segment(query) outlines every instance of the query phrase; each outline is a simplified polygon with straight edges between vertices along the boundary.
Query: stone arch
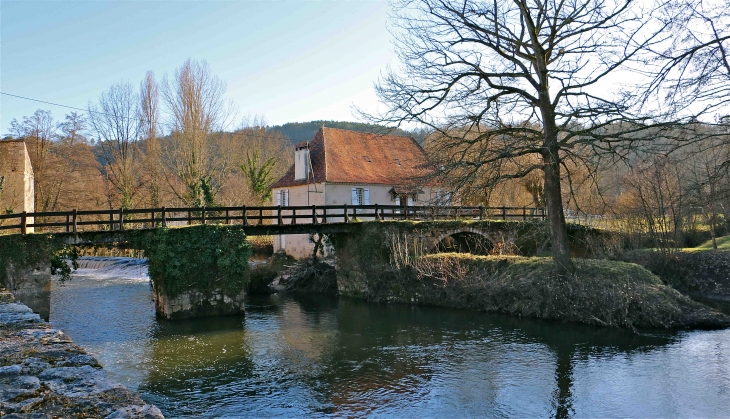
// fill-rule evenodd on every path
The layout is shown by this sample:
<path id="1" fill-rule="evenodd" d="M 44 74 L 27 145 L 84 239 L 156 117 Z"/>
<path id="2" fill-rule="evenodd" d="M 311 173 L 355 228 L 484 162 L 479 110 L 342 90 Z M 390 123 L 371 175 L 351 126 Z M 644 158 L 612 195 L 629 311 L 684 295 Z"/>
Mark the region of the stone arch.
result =
<path id="1" fill-rule="evenodd" d="M 461 228 L 445 231 L 437 236 L 432 247 L 428 250 L 432 252 L 449 251 L 480 254 L 489 254 L 491 250 L 495 247 L 496 241 L 482 231 L 472 227 Z"/>

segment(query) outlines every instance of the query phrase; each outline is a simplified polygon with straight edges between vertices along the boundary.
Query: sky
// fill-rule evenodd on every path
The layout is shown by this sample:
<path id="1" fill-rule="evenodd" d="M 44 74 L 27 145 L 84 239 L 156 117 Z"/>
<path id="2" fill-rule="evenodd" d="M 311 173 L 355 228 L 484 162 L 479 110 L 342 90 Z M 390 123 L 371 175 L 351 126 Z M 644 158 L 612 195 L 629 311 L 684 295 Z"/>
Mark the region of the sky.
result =
<path id="1" fill-rule="evenodd" d="M 227 83 L 227 97 L 237 104 L 239 120 L 252 115 L 263 116 L 269 125 L 316 120 L 358 120 L 352 109 L 353 105 L 372 111 L 377 105 L 373 85 L 388 65 L 397 66 L 390 33 L 387 29 L 389 6 L 385 0 L 355 1 L 328 0 L 252 1 L 237 0 L 229 1 L 56 1 L 0 0 L 0 91 L 7 93 L 84 109 L 113 84 L 129 81 L 137 87 L 147 71 L 153 71 L 158 81 L 174 72 L 187 58 L 207 61 L 213 73 Z M 56 120 L 61 120 L 71 109 L 0 95 L 0 135 L 7 134 L 11 119 L 30 115 L 38 109 L 50 110 Z"/>

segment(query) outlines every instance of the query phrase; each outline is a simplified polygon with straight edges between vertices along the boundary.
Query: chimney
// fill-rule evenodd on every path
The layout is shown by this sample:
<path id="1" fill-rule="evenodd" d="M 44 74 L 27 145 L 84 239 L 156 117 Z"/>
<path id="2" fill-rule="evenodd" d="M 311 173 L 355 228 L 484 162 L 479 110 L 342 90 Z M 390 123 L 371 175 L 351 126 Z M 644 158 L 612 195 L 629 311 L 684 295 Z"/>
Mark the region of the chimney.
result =
<path id="1" fill-rule="evenodd" d="M 299 142 L 295 147 L 295 180 L 299 180 L 306 179 L 309 175 L 309 151 L 307 142 Z"/>

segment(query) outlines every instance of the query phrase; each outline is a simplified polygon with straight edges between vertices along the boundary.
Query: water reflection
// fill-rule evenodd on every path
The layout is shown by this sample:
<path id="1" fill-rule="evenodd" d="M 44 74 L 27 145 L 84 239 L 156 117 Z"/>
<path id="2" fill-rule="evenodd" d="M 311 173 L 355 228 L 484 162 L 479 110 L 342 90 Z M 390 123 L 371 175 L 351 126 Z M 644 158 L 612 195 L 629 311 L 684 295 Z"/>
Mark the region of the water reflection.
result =
<path id="1" fill-rule="evenodd" d="M 51 320 L 98 356 L 112 374 L 125 379 L 149 401 L 159 405 L 168 417 L 314 417 L 339 416 L 368 417 L 394 416 L 425 417 L 596 417 L 726 417 L 730 399 L 730 331 L 633 334 L 617 330 L 447 309 L 374 304 L 354 300 L 322 297 L 284 298 L 276 296 L 248 299 L 246 317 L 167 322 L 154 319 L 148 285 L 114 280 L 109 285 L 95 280 L 69 287 L 54 296 Z M 93 314 L 93 306 L 107 314 Z M 105 315 L 110 321 L 95 321 Z"/>

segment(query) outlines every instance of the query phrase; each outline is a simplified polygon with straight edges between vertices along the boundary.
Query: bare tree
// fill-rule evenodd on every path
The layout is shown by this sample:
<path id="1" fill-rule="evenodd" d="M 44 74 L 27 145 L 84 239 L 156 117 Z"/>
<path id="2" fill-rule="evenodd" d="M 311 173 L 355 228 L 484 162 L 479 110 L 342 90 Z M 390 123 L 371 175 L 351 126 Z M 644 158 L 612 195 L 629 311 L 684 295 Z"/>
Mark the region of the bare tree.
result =
<path id="1" fill-rule="evenodd" d="M 66 143 L 71 146 L 81 143 L 87 143 L 88 141 L 86 136 L 86 132 L 88 123 L 85 116 L 76 112 L 71 112 L 65 116 L 65 121 L 58 124 L 58 128 L 61 132 L 60 141 Z"/>
<path id="2" fill-rule="evenodd" d="M 730 195 L 730 186 L 728 178 L 730 174 L 730 145 L 726 138 L 718 138 L 714 136 L 708 136 L 707 140 L 694 142 L 686 152 L 686 158 L 683 165 L 686 170 L 687 184 L 687 194 L 691 200 L 691 204 L 699 211 L 709 228 L 713 248 L 717 250 L 716 227 L 718 220 L 718 214 L 722 212 L 722 204 Z"/>
<path id="3" fill-rule="evenodd" d="M 573 272 L 568 245 L 561 182 L 567 174 L 566 162 L 583 162 L 598 154 L 615 152 L 639 139 L 648 137 L 647 126 L 667 120 L 667 115 L 646 115 L 647 109 L 630 82 L 644 81 L 641 70 L 647 68 L 648 52 L 669 38 L 661 21 L 653 20 L 652 9 L 631 0 L 493 0 L 403 0 L 398 4 L 394 17 L 397 51 L 403 64 L 401 69 L 388 71 L 375 89 L 389 110 L 373 119 L 388 124 L 415 123 L 429 127 L 439 136 L 445 158 L 440 162 L 438 175 L 459 188 L 486 188 L 506 179 L 521 178 L 535 171 L 543 171 L 544 195 L 551 235 L 553 256 L 558 272 Z M 630 71 L 630 77 L 616 78 L 619 71 Z M 538 159 L 523 159 L 527 155 Z"/>
<path id="4" fill-rule="evenodd" d="M 169 113 L 172 140 L 166 156 L 170 169 L 184 186 L 182 189 L 171 183 L 173 190 L 177 197 L 187 204 L 196 206 L 213 204 L 216 195 L 220 189 L 228 169 L 227 160 L 219 158 L 214 151 L 212 136 L 219 133 L 226 126 L 231 115 L 231 108 L 224 98 L 226 88 L 224 82 L 212 74 L 208 62 L 189 59 L 177 70 L 172 78 L 163 80 L 161 92 Z"/>
<path id="5" fill-rule="evenodd" d="M 662 66 L 657 76 L 652 81 L 647 92 L 646 98 L 651 100 L 656 99 L 670 103 L 679 108 L 690 105 L 693 101 L 695 106 L 703 105 L 705 112 L 717 111 L 722 116 L 728 116 L 727 105 L 730 101 L 730 11 L 726 0 L 677 0 L 669 3 L 660 16 L 663 23 L 673 36 L 669 44 L 660 44 L 654 50 Z"/>
<path id="6" fill-rule="evenodd" d="M 148 71 L 144 79 L 140 84 L 140 110 L 142 135 L 145 140 L 145 153 L 144 162 L 145 174 L 147 178 L 146 186 L 150 206 L 157 207 L 161 205 L 161 191 L 163 176 L 160 141 L 157 137 L 159 122 L 159 90 L 153 72 Z"/>
<path id="7" fill-rule="evenodd" d="M 106 177 L 117 194 L 122 208 L 131 208 L 135 197 L 142 185 L 139 167 L 140 159 L 137 141 L 142 133 L 139 115 L 139 98 L 131 84 L 126 81 L 113 86 L 99 96 L 98 107 L 90 103 L 88 109 L 90 122 L 100 139 L 106 162 L 104 169 L 107 175 Z"/>
<path id="8" fill-rule="evenodd" d="M 30 117 L 23 117 L 22 123 L 13 118 L 11 122 L 11 132 L 18 138 L 24 139 L 27 145 L 34 173 L 35 201 L 35 208 L 39 211 L 46 211 L 52 208 L 52 201 L 55 194 L 53 184 L 56 175 L 50 169 L 52 156 L 51 152 L 53 143 L 57 136 L 56 124 L 50 111 L 44 111 L 39 109 Z"/>

